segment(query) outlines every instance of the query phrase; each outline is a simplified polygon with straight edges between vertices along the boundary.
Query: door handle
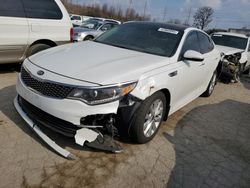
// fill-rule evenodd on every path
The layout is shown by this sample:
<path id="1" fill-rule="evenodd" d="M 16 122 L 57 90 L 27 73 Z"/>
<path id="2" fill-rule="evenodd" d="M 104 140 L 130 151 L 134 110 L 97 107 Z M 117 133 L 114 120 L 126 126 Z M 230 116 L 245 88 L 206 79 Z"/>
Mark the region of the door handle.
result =
<path id="1" fill-rule="evenodd" d="M 176 76 L 178 73 L 177 69 L 176 71 L 169 73 L 169 76 L 172 77 Z"/>

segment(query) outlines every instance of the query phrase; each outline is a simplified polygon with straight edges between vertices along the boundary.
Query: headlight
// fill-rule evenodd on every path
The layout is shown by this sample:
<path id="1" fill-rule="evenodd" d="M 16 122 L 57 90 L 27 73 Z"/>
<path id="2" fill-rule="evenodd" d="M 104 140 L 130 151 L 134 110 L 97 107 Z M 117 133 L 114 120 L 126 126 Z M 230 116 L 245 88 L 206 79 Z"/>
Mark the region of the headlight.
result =
<path id="1" fill-rule="evenodd" d="M 81 100 L 86 103 L 90 105 L 93 105 L 102 104 L 114 101 L 119 99 L 132 91 L 135 87 L 137 83 L 135 82 L 127 84 L 125 84 L 111 87 L 107 87 L 87 88 L 77 88 L 72 91 L 68 97 L 68 98 Z"/>

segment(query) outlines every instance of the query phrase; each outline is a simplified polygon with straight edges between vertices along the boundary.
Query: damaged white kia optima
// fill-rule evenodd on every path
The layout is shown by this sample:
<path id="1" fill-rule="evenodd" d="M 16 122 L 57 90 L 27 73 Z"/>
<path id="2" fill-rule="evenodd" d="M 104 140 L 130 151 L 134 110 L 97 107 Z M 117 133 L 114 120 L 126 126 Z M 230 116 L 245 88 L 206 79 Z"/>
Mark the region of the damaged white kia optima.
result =
<path id="1" fill-rule="evenodd" d="M 28 124 L 45 142 L 62 155 L 68 158 L 73 157 L 70 153 L 59 146 L 46 135 L 43 130 L 46 127 L 63 135 L 74 138 L 77 144 L 118 153 L 122 149 L 111 139 L 115 135 L 126 136 L 138 143 L 146 143 L 154 137 L 162 121 L 166 120 L 168 116 L 201 95 L 210 96 L 216 83 L 218 63 L 220 59 L 220 54 L 215 48 L 213 42 L 207 34 L 200 30 L 177 25 L 147 22 L 129 22 L 115 28 L 92 41 L 66 45 L 47 50 L 30 57 L 24 61 L 21 71 L 18 77 L 17 88 L 18 95 L 14 102 L 16 108 L 19 113 Z"/>

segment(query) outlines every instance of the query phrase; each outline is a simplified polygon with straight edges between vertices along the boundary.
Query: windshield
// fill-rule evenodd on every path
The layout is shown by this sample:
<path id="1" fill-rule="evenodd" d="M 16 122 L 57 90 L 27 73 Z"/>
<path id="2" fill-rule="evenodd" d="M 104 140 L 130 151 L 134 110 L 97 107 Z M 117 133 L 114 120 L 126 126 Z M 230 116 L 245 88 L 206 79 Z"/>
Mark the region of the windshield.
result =
<path id="1" fill-rule="evenodd" d="M 212 35 L 212 38 L 216 45 L 220 45 L 230 47 L 236 48 L 244 50 L 246 49 L 247 41 L 247 39 L 245 38 L 233 36 L 217 34 L 213 34 L 215 35 Z"/>
<path id="2" fill-rule="evenodd" d="M 86 28 L 96 30 L 102 25 L 102 22 L 95 20 L 86 20 L 88 21 L 83 21 L 82 25 L 81 26 L 82 28 Z"/>
<path id="3" fill-rule="evenodd" d="M 95 41 L 98 42 L 114 46 L 133 50 L 153 54 L 163 56 L 171 57 L 175 52 L 181 39 L 183 32 L 178 31 L 167 28 L 162 28 L 167 25 L 161 24 L 156 24 L 132 23 L 128 23 L 119 26 L 105 33 L 96 39 Z"/>

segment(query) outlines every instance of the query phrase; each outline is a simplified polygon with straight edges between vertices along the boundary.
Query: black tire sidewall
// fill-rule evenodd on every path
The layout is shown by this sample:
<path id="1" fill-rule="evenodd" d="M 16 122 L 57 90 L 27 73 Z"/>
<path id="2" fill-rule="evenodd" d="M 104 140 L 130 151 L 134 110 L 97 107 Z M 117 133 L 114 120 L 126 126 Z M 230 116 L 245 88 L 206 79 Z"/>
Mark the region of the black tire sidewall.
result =
<path id="1" fill-rule="evenodd" d="M 143 144 L 148 142 L 154 138 L 154 137 L 157 133 L 160 127 L 166 113 L 166 108 L 167 104 L 166 103 L 166 99 L 165 95 L 161 92 L 157 92 L 155 93 L 143 101 L 143 102 L 139 108 L 134 116 L 132 125 L 131 126 L 131 136 L 134 141 L 138 143 Z M 159 125 L 157 128 L 157 129 L 153 135 L 149 137 L 146 137 L 143 132 L 143 125 L 144 127 L 146 112 L 147 114 L 150 107 L 154 101 L 158 100 L 159 98 L 163 103 L 163 115 Z"/>
<path id="2" fill-rule="evenodd" d="M 28 49 L 27 57 L 31 56 L 39 52 L 47 49 L 51 47 L 51 46 L 44 44 L 36 44 L 32 46 L 31 46 L 29 50 Z"/>
<path id="3" fill-rule="evenodd" d="M 84 39 L 84 41 L 92 40 L 95 39 L 91 36 L 86 36 Z"/>

